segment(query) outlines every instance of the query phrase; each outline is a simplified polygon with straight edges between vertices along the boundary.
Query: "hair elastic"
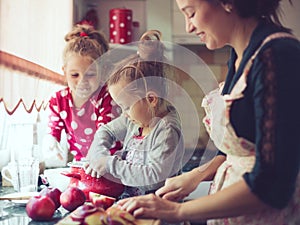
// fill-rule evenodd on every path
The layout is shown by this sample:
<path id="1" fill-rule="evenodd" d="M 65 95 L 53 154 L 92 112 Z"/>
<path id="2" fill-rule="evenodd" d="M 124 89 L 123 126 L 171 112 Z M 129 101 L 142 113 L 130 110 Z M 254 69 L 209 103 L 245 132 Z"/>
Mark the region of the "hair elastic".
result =
<path id="1" fill-rule="evenodd" d="M 87 33 L 83 32 L 80 32 L 80 37 L 83 37 L 88 36 Z"/>

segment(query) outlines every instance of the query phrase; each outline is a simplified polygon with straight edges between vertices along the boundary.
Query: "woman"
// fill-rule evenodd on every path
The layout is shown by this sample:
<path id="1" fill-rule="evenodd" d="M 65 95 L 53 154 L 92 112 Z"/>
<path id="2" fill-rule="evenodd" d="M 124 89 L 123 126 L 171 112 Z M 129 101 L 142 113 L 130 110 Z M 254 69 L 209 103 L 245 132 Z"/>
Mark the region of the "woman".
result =
<path id="1" fill-rule="evenodd" d="M 199 221 L 208 220 L 208 224 L 300 224 L 300 178 L 299 174 L 300 144 L 297 140 L 300 136 L 300 108 L 297 103 L 300 95 L 297 89 L 300 78 L 300 43 L 290 32 L 280 24 L 277 13 L 279 6 L 280 0 L 177 0 L 178 7 L 185 16 L 187 32 L 197 34 L 210 50 L 217 49 L 227 45 L 232 47 L 231 56 L 228 63 L 228 72 L 225 83 L 220 85 L 220 89 L 212 92 L 205 97 L 202 104 L 207 113 L 204 122 L 210 135 L 220 152 L 210 163 L 180 176 L 166 180 L 165 186 L 154 194 L 122 200 L 118 203 L 136 216 L 158 218 L 172 222 L 185 221 Z M 183 198 L 195 189 L 200 181 L 214 179 L 210 192 L 210 195 L 184 203 L 172 202 Z M 214 110 L 223 110 L 223 118 L 214 118 Z M 213 108 L 212 102 L 218 102 L 223 99 L 223 105 Z M 222 135 L 218 135 L 220 130 L 224 131 Z"/>

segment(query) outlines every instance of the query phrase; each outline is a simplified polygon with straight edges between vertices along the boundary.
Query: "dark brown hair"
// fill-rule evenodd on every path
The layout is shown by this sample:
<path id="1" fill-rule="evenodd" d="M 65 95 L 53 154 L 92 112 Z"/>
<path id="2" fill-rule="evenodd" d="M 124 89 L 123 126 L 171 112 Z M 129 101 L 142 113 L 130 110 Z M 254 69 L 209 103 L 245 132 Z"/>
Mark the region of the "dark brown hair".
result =
<path id="1" fill-rule="evenodd" d="M 281 22 L 280 21 L 280 2 L 283 0 L 216 0 L 224 4 L 232 4 L 235 10 L 237 11 L 238 15 L 244 18 L 254 17 L 259 18 L 263 18 L 280 26 L 282 26 Z M 292 4 L 292 0 L 288 0 L 291 4 Z"/>
<path id="2" fill-rule="evenodd" d="M 67 61 L 67 57 L 71 54 L 75 53 L 80 55 L 83 56 L 88 56 L 95 60 L 101 56 L 106 52 L 108 51 L 109 47 L 108 41 L 103 33 L 94 29 L 92 26 L 86 25 L 81 25 L 77 24 L 79 25 L 75 25 L 73 29 L 65 36 L 65 40 L 67 43 L 64 49 L 63 54 L 63 59 L 64 65 Z"/>

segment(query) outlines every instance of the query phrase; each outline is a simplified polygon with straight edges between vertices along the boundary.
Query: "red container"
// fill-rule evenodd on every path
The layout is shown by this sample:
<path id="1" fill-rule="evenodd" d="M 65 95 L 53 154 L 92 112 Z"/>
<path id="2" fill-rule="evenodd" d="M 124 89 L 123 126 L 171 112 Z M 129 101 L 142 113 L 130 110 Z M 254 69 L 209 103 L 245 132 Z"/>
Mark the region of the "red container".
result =
<path id="1" fill-rule="evenodd" d="M 76 163 L 71 163 L 67 164 L 71 167 L 71 172 L 61 172 L 61 174 L 71 178 L 68 186 L 70 187 L 74 186 L 77 187 L 82 190 L 85 194 L 87 199 L 89 199 L 89 192 L 93 192 L 116 198 L 121 195 L 124 190 L 124 185 L 119 183 L 116 183 L 107 179 L 103 177 L 98 178 L 92 177 L 91 176 L 91 175 L 86 174 L 83 167 L 80 163 L 74 164 Z"/>
<path id="2" fill-rule="evenodd" d="M 132 10 L 123 8 L 114 8 L 116 9 L 111 9 L 109 13 L 110 20 L 109 24 L 110 28 L 110 43 L 123 44 L 129 43 L 132 42 L 132 38 L 133 34 L 132 29 Z"/>

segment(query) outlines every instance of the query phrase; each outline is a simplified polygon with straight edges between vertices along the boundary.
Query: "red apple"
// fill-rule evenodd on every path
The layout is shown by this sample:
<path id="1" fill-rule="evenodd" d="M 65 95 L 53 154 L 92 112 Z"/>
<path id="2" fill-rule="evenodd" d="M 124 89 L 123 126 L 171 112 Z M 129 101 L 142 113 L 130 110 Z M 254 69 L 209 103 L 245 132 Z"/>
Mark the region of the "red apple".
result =
<path id="1" fill-rule="evenodd" d="M 60 202 L 63 207 L 64 208 L 69 211 L 73 211 L 74 210 L 78 207 L 84 204 L 86 197 L 83 191 L 80 189 L 76 187 L 68 187 L 65 191 L 61 193 L 60 198 Z"/>
<path id="2" fill-rule="evenodd" d="M 90 195 L 91 199 L 90 199 L 94 206 L 102 208 L 106 210 L 107 209 L 112 206 L 115 202 L 116 200 L 115 198 L 104 195 L 98 194 L 94 194 Z"/>
<path id="3" fill-rule="evenodd" d="M 60 196 L 62 192 L 57 188 L 51 187 L 47 187 L 43 189 L 42 189 L 39 194 L 39 195 L 43 196 L 47 196 L 51 198 L 54 203 L 56 207 L 57 210 L 60 206 L 61 205 L 60 200 Z"/>
<path id="4" fill-rule="evenodd" d="M 94 206 L 90 204 L 84 204 L 80 206 L 70 214 L 71 218 L 75 221 L 83 222 L 85 218 L 86 217 L 91 214 L 97 211 L 97 208 Z"/>
<path id="5" fill-rule="evenodd" d="M 26 212 L 29 217 L 33 220 L 38 221 L 47 221 L 51 219 L 52 219 L 53 216 L 55 211 L 56 210 L 55 205 L 51 198 L 46 196 L 35 196 L 31 197 L 26 205 Z"/>

